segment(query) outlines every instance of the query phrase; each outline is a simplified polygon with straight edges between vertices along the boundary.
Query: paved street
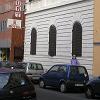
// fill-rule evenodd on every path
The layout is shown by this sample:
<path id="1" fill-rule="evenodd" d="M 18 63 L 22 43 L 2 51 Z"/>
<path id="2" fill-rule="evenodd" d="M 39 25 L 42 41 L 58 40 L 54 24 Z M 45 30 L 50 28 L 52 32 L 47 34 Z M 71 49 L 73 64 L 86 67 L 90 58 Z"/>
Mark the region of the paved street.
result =
<path id="1" fill-rule="evenodd" d="M 38 87 L 40 86 L 36 85 L 35 86 L 37 94 L 37 100 L 97 100 L 98 99 L 99 100 L 100 98 L 94 99 L 86 99 L 84 93 L 75 92 L 61 93 L 60 92 L 55 90 L 56 89 L 49 89 L 51 88 L 46 89 L 42 89 Z"/>

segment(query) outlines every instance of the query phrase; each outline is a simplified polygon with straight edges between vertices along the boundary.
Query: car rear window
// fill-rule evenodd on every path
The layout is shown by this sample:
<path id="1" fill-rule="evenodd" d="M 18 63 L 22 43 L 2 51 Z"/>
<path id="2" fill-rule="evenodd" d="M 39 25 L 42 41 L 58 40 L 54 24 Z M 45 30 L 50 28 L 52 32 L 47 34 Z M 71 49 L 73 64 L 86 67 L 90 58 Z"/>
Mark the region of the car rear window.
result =
<path id="1" fill-rule="evenodd" d="M 43 68 L 41 64 L 30 63 L 28 68 L 34 70 L 43 70 Z"/>
<path id="2" fill-rule="evenodd" d="M 0 73 L 0 89 L 4 88 L 4 86 L 6 86 L 8 82 L 10 74 L 2 73 Z"/>
<path id="3" fill-rule="evenodd" d="M 30 82 L 25 74 L 21 72 L 15 72 L 13 73 L 8 74 L 4 73 L 0 73 L 0 89 L 5 88 L 12 88 L 22 86 L 31 84 L 30 83 Z"/>
<path id="4" fill-rule="evenodd" d="M 28 68 L 34 70 L 36 70 L 36 64 L 34 63 L 30 63 Z"/>
<path id="5" fill-rule="evenodd" d="M 28 85 L 29 83 L 29 82 L 26 77 L 24 73 L 18 72 L 14 72 L 16 73 L 11 73 L 9 79 L 8 84 L 7 82 L 6 88 L 8 88 L 11 87 L 9 88 L 17 87 L 25 85 Z"/>
<path id="6" fill-rule="evenodd" d="M 87 72 L 85 68 L 81 66 L 71 66 L 70 71 L 71 74 L 74 75 L 78 73 L 78 74 L 82 74 L 87 75 Z"/>

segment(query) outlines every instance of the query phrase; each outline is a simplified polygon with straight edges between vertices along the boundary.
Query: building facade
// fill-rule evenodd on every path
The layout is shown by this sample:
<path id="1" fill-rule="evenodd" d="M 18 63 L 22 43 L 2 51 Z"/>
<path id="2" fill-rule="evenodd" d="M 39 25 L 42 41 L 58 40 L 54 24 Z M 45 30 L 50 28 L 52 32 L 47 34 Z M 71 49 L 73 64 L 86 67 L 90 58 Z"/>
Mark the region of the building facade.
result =
<path id="1" fill-rule="evenodd" d="M 23 58 L 23 54 L 24 40 L 25 22 L 24 23 L 25 19 L 24 11 L 21 9 L 23 8 L 23 4 L 25 4 L 25 0 L 0 0 L 0 61 L 8 61 L 12 62 L 17 61 L 21 61 Z"/>
<path id="2" fill-rule="evenodd" d="M 25 32 L 24 53 L 24 61 L 37 62 L 42 63 L 44 67 L 45 68 L 49 69 L 52 65 L 62 63 L 70 63 L 70 62 L 72 55 L 76 55 L 78 60 L 79 60 L 80 64 L 86 67 L 90 75 L 100 75 L 99 65 L 100 65 L 99 59 L 100 59 L 99 55 L 100 45 L 100 32 L 99 34 L 100 28 L 99 17 L 98 13 L 99 9 L 99 4 L 100 4 L 99 0 L 26 0 L 26 7 Z"/>

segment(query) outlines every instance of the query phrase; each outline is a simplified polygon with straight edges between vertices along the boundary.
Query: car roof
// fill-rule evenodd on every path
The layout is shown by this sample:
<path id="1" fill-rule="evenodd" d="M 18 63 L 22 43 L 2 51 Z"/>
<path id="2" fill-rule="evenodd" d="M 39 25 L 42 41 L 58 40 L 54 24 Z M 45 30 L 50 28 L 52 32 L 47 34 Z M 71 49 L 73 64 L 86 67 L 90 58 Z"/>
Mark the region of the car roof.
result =
<path id="1" fill-rule="evenodd" d="M 31 62 L 17 62 L 20 64 L 21 63 L 25 63 L 23 64 L 28 63 L 39 64 L 43 65 L 41 63 Z"/>
<path id="2" fill-rule="evenodd" d="M 66 64 L 57 64 L 55 65 L 62 66 L 74 66 L 81 67 L 85 67 L 80 65 L 76 65 Z"/>
<path id="3" fill-rule="evenodd" d="M 0 67 L 0 73 L 10 73 L 19 72 L 23 72 L 23 71 L 16 69 L 14 69 L 2 67 L 1 69 Z"/>

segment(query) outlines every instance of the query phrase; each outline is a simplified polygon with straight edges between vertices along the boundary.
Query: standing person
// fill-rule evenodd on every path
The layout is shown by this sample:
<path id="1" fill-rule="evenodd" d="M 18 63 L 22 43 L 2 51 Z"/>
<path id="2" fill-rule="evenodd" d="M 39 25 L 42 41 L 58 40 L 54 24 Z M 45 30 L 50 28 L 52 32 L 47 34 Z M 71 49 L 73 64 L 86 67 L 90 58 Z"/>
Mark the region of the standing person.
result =
<path id="1" fill-rule="evenodd" d="M 74 65 L 80 65 L 78 59 L 77 61 L 76 55 L 73 55 L 71 60 L 71 64 Z"/>
<path id="2" fill-rule="evenodd" d="M 0 67 L 2 67 L 2 62 L 0 60 Z"/>

